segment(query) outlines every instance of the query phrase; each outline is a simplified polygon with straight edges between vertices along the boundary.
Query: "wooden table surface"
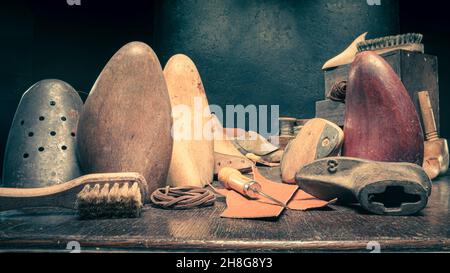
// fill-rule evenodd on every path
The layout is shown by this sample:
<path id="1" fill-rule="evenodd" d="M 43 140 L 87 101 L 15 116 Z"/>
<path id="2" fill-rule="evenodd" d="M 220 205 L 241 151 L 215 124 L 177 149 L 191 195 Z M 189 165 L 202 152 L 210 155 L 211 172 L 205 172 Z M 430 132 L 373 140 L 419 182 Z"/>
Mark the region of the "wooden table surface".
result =
<path id="1" fill-rule="evenodd" d="M 214 207 L 185 211 L 168 211 L 150 207 L 145 209 L 142 218 L 134 219 L 84 221 L 78 220 L 75 213 L 69 210 L 49 209 L 33 209 L 0 213 L 0 252 L 19 251 L 65 251 L 68 242 L 75 241 L 81 245 L 82 250 L 89 252 L 105 251 L 168 252 L 174 251 L 189 252 L 239 252 L 336 252 L 342 251 L 361 252 L 369 252 L 366 247 L 371 241 L 379 243 L 382 251 L 388 252 L 403 251 L 450 251 L 450 175 L 436 181 L 428 207 L 417 216 L 403 217 L 387 217 L 367 214 L 358 207 L 344 207 L 334 206 L 329 210 L 302 212 L 287 211 L 276 221 L 237 220 L 220 218 L 220 214 L 225 208 L 224 200 L 219 200 Z M 263 169 L 262 173 L 273 178 L 279 176 L 279 169 Z"/>

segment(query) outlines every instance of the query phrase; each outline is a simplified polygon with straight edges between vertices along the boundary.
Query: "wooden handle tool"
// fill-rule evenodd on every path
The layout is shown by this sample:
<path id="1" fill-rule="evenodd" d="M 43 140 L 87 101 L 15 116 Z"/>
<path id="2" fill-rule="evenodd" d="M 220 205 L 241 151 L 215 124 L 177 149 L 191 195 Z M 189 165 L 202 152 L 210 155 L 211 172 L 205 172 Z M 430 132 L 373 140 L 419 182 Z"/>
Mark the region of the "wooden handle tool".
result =
<path id="1" fill-rule="evenodd" d="M 434 140 L 438 139 L 439 137 L 437 130 L 437 127 L 433 110 L 430 98 L 429 93 L 428 91 L 423 91 L 418 93 L 423 122 L 425 133 L 426 139 L 427 141 Z"/>
<path id="2" fill-rule="evenodd" d="M 223 168 L 219 173 L 218 177 L 220 182 L 224 185 L 227 189 L 236 191 L 242 195 L 251 199 L 257 199 L 262 196 L 272 201 L 285 208 L 287 208 L 286 204 L 263 192 L 261 186 L 258 182 L 251 179 L 241 174 L 238 170 L 231 168 Z"/>
<path id="3" fill-rule="evenodd" d="M 424 169 L 432 180 L 440 175 L 446 174 L 449 168 L 449 155 L 448 144 L 446 139 L 439 138 L 439 136 L 429 93 L 428 91 L 418 92 L 419 100 L 422 114 L 422 118 L 425 132 L 426 141 L 425 141 Z"/>

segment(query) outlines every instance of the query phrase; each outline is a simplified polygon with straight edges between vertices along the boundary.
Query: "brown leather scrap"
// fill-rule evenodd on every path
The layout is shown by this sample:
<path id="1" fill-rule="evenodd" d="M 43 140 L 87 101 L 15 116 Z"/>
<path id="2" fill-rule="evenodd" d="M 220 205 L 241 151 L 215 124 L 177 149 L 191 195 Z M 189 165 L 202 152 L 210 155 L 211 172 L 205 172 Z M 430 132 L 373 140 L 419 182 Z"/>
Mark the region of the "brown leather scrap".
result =
<path id="1" fill-rule="evenodd" d="M 306 211 L 315 209 L 319 209 L 327 207 L 332 204 L 336 203 L 337 199 L 336 199 L 329 201 L 324 201 L 317 198 L 301 190 L 298 190 L 288 205 L 289 209 L 294 210 L 302 211 Z"/>
<path id="2" fill-rule="evenodd" d="M 215 189 L 220 194 L 226 196 L 227 208 L 221 216 L 223 218 L 246 219 L 278 218 L 285 209 L 272 201 L 263 197 L 257 200 L 252 200 L 247 198 L 236 192 L 225 189 Z M 294 185 L 289 185 L 272 181 L 261 175 L 257 168 L 253 167 L 253 179 L 261 184 L 263 191 L 284 203 L 288 205 L 289 209 L 303 211 L 313 209 L 327 207 L 331 202 L 322 201 L 298 189 L 298 186 Z"/>

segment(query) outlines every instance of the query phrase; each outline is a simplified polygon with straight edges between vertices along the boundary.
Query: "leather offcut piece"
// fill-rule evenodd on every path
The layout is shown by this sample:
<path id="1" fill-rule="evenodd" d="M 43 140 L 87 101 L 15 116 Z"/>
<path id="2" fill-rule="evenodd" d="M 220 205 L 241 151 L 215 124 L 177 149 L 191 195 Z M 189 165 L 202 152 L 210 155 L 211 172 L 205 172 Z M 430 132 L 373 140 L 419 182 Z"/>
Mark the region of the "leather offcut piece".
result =
<path id="1" fill-rule="evenodd" d="M 13 121 L 6 147 L 3 170 L 3 186 L 15 188 L 40 188 L 60 184 L 80 176 L 81 172 L 77 160 L 76 151 L 77 124 L 84 104 L 77 92 L 68 84 L 59 80 L 43 80 L 33 85 L 29 90 L 25 92 L 20 102 Z"/>
<path id="2" fill-rule="evenodd" d="M 80 163 L 85 173 L 126 172 L 137 172 L 144 176 L 148 184 L 150 193 L 159 188 L 165 186 L 171 159 L 173 140 L 171 136 L 171 130 L 172 124 L 170 99 L 160 63 L 155 53 L 148 45 L 138 42 L 133 42 L 124 46 L 112 57 L 99 76 L 89 95 L 78 125 L 78 137 L 77 141 Z"/>
<path id="3" fill-rule="evenodd" d="M 181 54 L 171 57 L 164 69 L 164 74 L 166 81 L 171 102 L 173 117 L 173 137 L 174 139 L 172 157 L 167 180 L 167 185 L 174 187 L 192 186 L 195 187 L 203 187 L 208 184 L 212 183 L 214 171 L 214 148 L 213 129 L 211 123 L 211 113 L 209 109 L 209 105 L 200 75 L 193 61 L 188 57 Z"/>
<path id="4" fill-rule="evenodd" d="M 294 210 L 302 211 L 306 211 L 315 209 L 319 209 L 328 207 L 328 206 L 337 202 L 337 199 L 336 199 L 329 201 L 325 201 L 317 198 L 309 194 L 302 190 L 298 190 L 297 192 L 289 203 L 288 205 L 289 209 Z"/>
<path id="5" fill-rule="evenodd" d="M 278 218 L 284 210 L 283 207 L 266 198 L 262 197 L 256 200 L 249 199 L 234 191 L 223 189 L 215 189 L 218 193 L 226 197 L 227 208 L 220 217 L 226 218 L 241 219 L 257 219 Z M 298 186 L 279 183 L 270 180 L 266 178 L 260 173 L 256 167 L 253 167 L 253 179 L 261 184 L 263 192 L 286 204 L 290 210 L 299 210 L 303 211 L 313 209 L 322 208 L 328 206 L 331 202 L 322 201 L 302 191 L 298 191 Z"/>

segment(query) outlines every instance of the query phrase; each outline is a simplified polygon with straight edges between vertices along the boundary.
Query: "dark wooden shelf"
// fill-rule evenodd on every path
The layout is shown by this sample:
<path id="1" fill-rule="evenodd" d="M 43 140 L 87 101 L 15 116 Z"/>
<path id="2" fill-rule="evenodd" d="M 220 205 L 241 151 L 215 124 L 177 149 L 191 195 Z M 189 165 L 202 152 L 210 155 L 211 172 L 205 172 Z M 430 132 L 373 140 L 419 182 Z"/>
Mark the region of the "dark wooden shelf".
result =
<path id="1" fill-rule="evenodd" d="M 450 251 L 450 177 L 446 176 L 435 182 L 431 199 L 427 208 L 417 216 L 403 217 L 386 217 L 367 214 L 358 207 L 344 207 L 334 206 L 328 210 L 304 212 L 286 211 L 278 221 L 260 221 L 223 219 L 219 216 L 225 208 L 224 200 L 219 200 L 214 207 L 187 211 L 166 211 L 151 207 L 145 209 L 143 216 L 138 219 L 79 221 L 74 211 L 54 209 L 35 209 L 4 212 L 0 214 L 0 251 L 65 251 L 68 242 L 73 241 L 79 242 L 83 250 L 88 252 L 109 251 L 163 252 L 168 251 L 204 251 L 208 252 L 239 251 L 313 252 L 336 251 L 368 252 L 367 244 L 372 241 L 379 242 L 383 251 Z M 278 169 L 263 169 L 263 173 L 268 176 L 277 177 Z"/>

